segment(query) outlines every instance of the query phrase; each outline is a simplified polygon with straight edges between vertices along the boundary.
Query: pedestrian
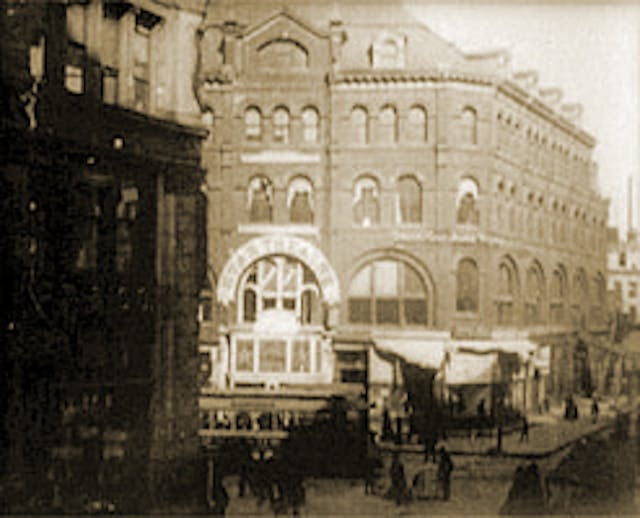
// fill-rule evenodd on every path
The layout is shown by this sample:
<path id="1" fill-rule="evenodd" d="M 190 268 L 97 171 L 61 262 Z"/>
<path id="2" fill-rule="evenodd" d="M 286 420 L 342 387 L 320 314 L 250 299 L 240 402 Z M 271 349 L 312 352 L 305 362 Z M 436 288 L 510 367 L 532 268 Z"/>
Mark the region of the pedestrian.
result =
<path id="1" fill-rule="evenodd" d="M 395 502 L 397 506 L 404 502 L 407 491 L 404 467 L 399 458 L 398 452 L 394 452 L 390 469 L 391 487 L 388 494 Z"/>
<path id="2" fill-rule="evenodd" d="M 522 417 L 520 440 L 520 443 L 524 441 L 528 442 L 529 436 L 529 424 L 526 415 Z"/>
<path id="3" fill-rule="evenodd" d="M 599 408 L 598 401 L 596 396 L 593 396 L 592 401 L 591 409 L 591 413 L 592 419 L 594 423 L 597 422 L 599 412 Z"/>
<path id="4" fill-rule="evenodd" d="M 450 492 L 451 472 L 453 471 L 454 467 L 453 463 L 449 454 L 444 447 L 441 447 L 439 451 L 440 454 L 437 472 L 437 477 L 442 493 L 442 499 L 446 501 L 450 499 Z"/>
<path id="5" fill-rule="evenodd" d="M 502 446 L 503 430 L 501 425 L 498 425 L 497 432 L 497 443 L 496 452 L 501 454 L 502 450 Z"/>
<path id="6" fill-rule="evenodd" d="M 228 494 L 223 484 L 221 476 L 214 476 L 213 493 L 214 506 L 212 511 L 214 516 L 218 516 L 222 517 L 225 516 L 226 509 L 228 505 L 229 499 Z"/>

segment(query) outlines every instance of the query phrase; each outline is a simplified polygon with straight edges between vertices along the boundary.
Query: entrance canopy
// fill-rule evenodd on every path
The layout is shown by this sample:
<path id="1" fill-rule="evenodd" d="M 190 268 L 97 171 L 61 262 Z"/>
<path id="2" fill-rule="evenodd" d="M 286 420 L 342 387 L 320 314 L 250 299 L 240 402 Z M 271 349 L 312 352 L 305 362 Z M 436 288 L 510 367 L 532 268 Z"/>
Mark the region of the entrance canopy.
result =
<path id="1" fill-rule="evenodd" d="M 440 370 L 446 354 L 446 340 L 420 340 L 416 339 L 382 338 L 375 339 L 376 348 L 383 353 L 395 355 L 408 362 L 423 368 Z"/>

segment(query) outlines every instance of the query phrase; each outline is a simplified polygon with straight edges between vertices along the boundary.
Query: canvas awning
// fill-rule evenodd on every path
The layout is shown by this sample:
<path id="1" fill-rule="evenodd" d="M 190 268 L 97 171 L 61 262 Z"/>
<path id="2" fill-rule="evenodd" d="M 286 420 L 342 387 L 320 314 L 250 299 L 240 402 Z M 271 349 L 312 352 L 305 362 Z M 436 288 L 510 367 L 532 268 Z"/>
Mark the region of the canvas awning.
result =
<path id="1" fill-rule="evenodd" d="M 394 355 L 403 360 L 423 368 L 432 369 L 439 369 L 442 365 L 445 355 L 445 341 L 409 339 L 397 338 L 377 338 L 375 341 L 375 347 L 383 354 L 385 353 Z"/>
<path id="2" fill-rule="evenodd" d="M 528 360 L 531 354 L 535 352 L 538 348 L 537 344 L 528 340 L 513 340 L 496 339 L 492 340 L 451 340 L 451 346 L 455 351 L 477 353 L 495 353 L 499 352 L 516 353 L 522 361 Z"/>
<path id="3" fill-rule="evenodd" d="M 495 371 L 498 358 L 498 353 L 481 354 L 465 353 L 453 353 L 445 368 L 444 375 L 444 380 L 447 385 L 490 384 L 497 381 Z"/>

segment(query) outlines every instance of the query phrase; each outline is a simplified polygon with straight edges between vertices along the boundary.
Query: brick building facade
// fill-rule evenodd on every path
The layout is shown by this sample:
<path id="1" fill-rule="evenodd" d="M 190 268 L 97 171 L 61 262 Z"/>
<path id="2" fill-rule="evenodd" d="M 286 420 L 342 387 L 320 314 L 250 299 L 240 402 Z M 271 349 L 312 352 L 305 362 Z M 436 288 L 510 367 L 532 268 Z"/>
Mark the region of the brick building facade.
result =
<path id="1" fill-rule="evenodd" d="M 368 398 L 373 428 L 380 429 L 383 408 L 392 406 L 392 389 L 400 377 L 390 357 L 435 369 L 448 388 L 485 385 L 507 381 L 504 397 L 517 408 L 537 408 L 545 398 L 590 390 L 588 350 L 606 340 L 606 203 L 597 192 L 596 167 L 590 157 L 596 141 L 577 124 L 580 106 L 560 103 L 562 91 L 538 88 L 536 73 L 511 74 L 506 52 L 465 55 L 397 8 L 352 4 L 339 8 L 327 1 L 285 6 L 272 1 L 209 5 L 201 30 L 197 84 L 199 102 L 211 120 L 212 137 L 204 148 L 208 205 L 208 285 L 203 292 L 200 340 L 205 365 L 212 363 L 201 402 L 204 436 L 232 435 L 240 430 L 270 433 L 321 402 L 323 395 L 344 393 Z M 505 354 L 519 357 L 519 366 L 507 372 L 497 367 Z"/>

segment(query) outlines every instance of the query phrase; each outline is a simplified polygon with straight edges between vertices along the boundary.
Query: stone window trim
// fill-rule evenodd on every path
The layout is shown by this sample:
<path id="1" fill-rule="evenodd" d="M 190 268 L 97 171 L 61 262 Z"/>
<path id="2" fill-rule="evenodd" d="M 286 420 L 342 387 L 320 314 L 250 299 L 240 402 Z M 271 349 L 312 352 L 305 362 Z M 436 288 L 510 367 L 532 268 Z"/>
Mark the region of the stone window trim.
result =
<path id="1" fill-rule="evenodd" d="M 480 276 L 477 261 L 471 257 L 463 257 L 457 262 L 456 275 L 456 309 L 457 313 L 476 314 L 479 312 L 480 300 Z"/>
<path id="2" fill-rule="evenodd" d="M 410 108 L 407 117 L 408 140 L 415 144 L 428 142 L 429 135 L 428 128 L 428 111 L 422 104 L 413 104 Z"/>
<path id="3" fill-rule="evenodd" d="M 422 199 L 423 191 L 420 181 L 412 174 L 402 174 L 397 181 L 396 206 L 396 221 L 399 225 L 406 226 L 418 226 L 422 223 L 423 217 L 422 213 L 423 209 Z"/>
<path id="4" fill-rule="evenodd" d="M 263 136 L 263 124 L 262 119 L 263 119 L 261 110 L 256 105 L 249 105 L 244 112 L 244 135 L 246 140 L 251 141 L 261 141 Z"/>
<path id="5" fill-rule="evenodd" d="M 354 221 L 356 225 L 365 228 L 378 225 L 380 222 L 380 191 L 378 182 L 374 177 L 366 175 L 359 178 L 354 182 L 353 197 L 352 202 Z"/>
<path id="6" fill-rule="evenodd" d="M 253 177 L 249 182 L 247 193 L 247 209 L 249 212 L 249 221 L 253 223 L 273 223 L 273 217 L 274 189 L 272 182 L 265 175 L 259 175 Z M 261 202 L 261 205 L 256 205 Z"/>
<path id="7" fill-rule="evenodd" d="M 502 326 L 513 326 L 517 324 L 517 317 L 516 313 L 519 297 L 519 292 L 518 273 L 516 263 L 509 257 L 507 256 L 502 258 L 498 265 L 498 277 L 497 288 L 494 299 L 496 314 L 495 320 L 497 325 Z"/>
<path id="8" fill-rule="evenodd" d="M 399 139 L 398 112 L 395 106 L 391 104 L 385 104 L 380 110 L 377 119 L 378 139 L 378 143 L 382 145 L 394 145 L 398 144 Z"/>
<path id="9" fill-rule="evenodd" d="M 462 108 L 460 115 L 461 144 L 468 146 L 478 146 L 478 127 L 477 129 L 478 115 L 477 110 L 473 106 L 467 105 Z"/>
<path id="10" fill-rule="evenodd" d="M 354 105 L 351 110 L 350 115 L 350 124 L 352 132 L 350 144 L 357 146 L 364 146 L 370 144 L 370 116 L 366 107 L 362 105 Z"/>
<path id="11" fill-rule="evenodd" d="M 301 176 L 297 176 L 292 179 L 289 184 L 287 190 L 287 207 L 289 211 L 289 218 L 292 223 L 313 224 L 315 214 L 314 207 L 314 191 L 312 182 L 308 178 Z M 305 207 L 297 206 L 301 201 L 298 197 L 303 194 L 307 205 Z M 296 208 L 301 210 L 301 213 L 296 212 Z"/>
<path id="12" fill-rule="evenodd" d="M 470 177 L 463 177 L 459 183 L 456 198 L 456 223 L 461 225 L 478 226 L 480 222 L 480 216 L 478 206 L 479 189 L 477 181 Z"/>
<path id="13" fill-rule="evenodd" d="M 303 108 L 301 117 L 302 119 L 302 124 L 303 132 L 302 139 L 305 144 L 316 144 L 321 141 L 320 126 L 320 117 L 319 110 L 314 106 L 308 105 Z"/>
<path id="14" fill-rule="evenodd" d="M 279 105 L 274 108 L 272 115 L 272 141 L 277 144 L 287 145 L 290 144 L 291 117 L 289 109 L 283 105 Z"/>

